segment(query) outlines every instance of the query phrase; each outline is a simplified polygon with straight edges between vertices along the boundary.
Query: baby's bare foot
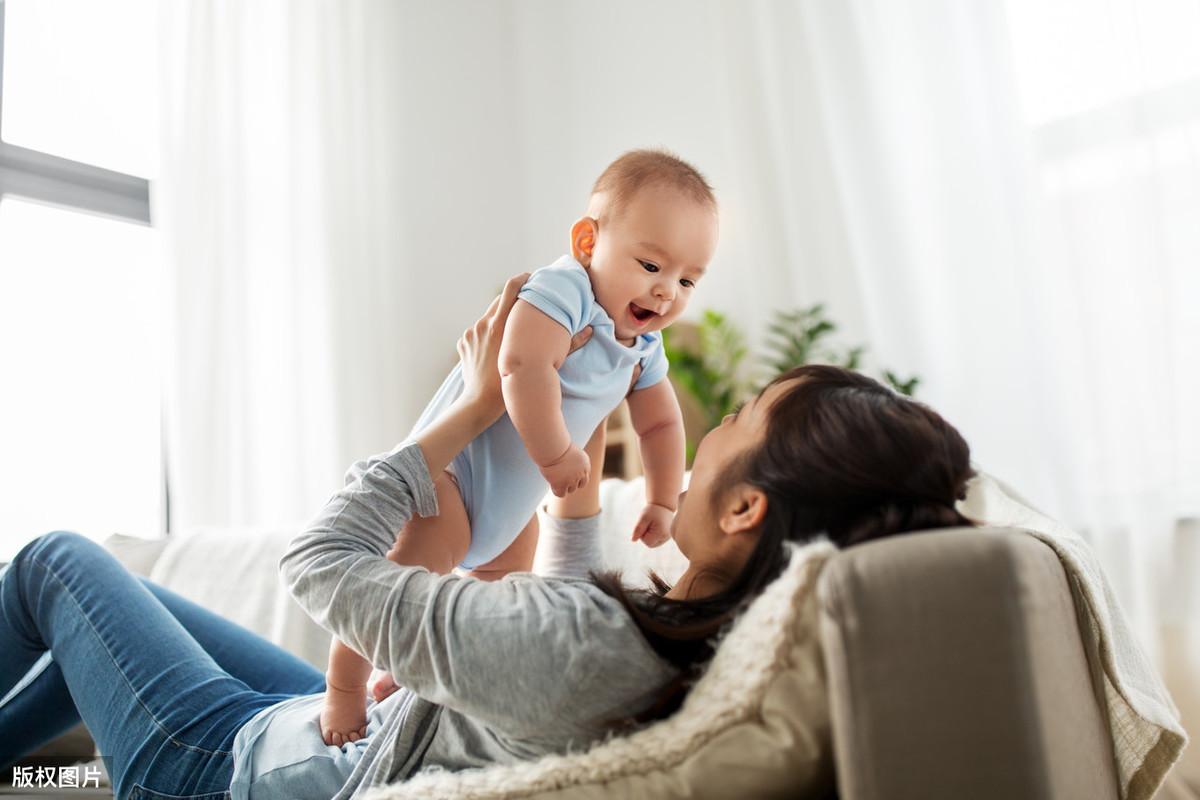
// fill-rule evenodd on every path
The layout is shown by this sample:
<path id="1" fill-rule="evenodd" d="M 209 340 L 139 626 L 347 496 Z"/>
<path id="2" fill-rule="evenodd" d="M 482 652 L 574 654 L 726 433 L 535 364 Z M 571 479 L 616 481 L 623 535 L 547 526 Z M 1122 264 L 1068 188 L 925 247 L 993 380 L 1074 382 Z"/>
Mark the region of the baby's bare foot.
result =
<path id="1" fill-rule="evenodd" d="M 348 742 L 353 742 L 366 737 L 367 720 L 366 715 L 366 698 L 363 692 L 349 691 L 327 687 L 323 708 L 320 717 L 320 726 L 323 740 L 328 745 L 341 746 Z"/>

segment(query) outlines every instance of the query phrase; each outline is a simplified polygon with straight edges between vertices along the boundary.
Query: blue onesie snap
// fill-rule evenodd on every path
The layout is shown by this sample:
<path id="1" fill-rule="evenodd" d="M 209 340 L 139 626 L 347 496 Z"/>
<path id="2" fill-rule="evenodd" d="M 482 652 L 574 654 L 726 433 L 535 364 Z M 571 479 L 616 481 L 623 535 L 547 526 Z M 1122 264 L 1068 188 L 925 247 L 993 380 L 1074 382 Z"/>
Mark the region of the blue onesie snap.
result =
<path id="1" fill-rule="evenodd" d="M 573 335 L 591 324 L 594 333 L 584 346 L 567 356 L 559 369 L 563 415 L 572 442 L 582 448 L 600 423 L 613 411 L 628 392 L 634 366 L 640 362 L 643 369 L 634 389 L 650 387 L 666 377 L 668 366 L 659 332 L 640 334 L 631 347 L 616 341 L 613 320 L 595 299 L 586 270 L 568 254 L 550 265 L 534 271 L 518 295 L 558 322 Z M 477 437 L 452 461 L 449 470 L 456 476 L 471 526 L 471 544 L 460 566 L 469 570 L 489 562 L 504 551 L 531 519 L 549 486 L 530 457 L 509 416 L 505 415 Z M 410 439 L 438 418 L 462 391 L 461 363 L 451 371 L 414 426 Z"/>

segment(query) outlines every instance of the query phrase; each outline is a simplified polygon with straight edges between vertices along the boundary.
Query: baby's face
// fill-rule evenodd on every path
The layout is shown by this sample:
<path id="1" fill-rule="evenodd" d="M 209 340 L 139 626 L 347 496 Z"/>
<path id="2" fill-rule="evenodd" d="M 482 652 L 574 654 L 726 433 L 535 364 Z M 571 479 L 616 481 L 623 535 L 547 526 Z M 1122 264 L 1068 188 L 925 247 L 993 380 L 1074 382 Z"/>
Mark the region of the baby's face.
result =
<path id="1" fill-rule="evenodd" d="M 628 341 L 640 334 L 663 329 L 684 311 L 715 250 L 718 236 L 717 214 L 714 210 L 672 188 L 651 186 L 638 191 L 615 216 L 611 215 L 600 228 L 588 267 L 593 291 L 599 303 L 614 321 L 616 339 Z"/>

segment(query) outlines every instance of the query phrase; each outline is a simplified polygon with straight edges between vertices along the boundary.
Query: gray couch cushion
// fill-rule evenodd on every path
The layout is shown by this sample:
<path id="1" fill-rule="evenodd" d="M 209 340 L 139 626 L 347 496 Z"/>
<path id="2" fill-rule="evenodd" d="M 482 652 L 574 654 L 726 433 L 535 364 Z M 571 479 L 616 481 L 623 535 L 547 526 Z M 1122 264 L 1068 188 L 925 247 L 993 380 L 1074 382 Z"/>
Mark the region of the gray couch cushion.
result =
<path id="1" fill-rule="evenodd" d="M 1055 553 L 1035 538 L 1016 530 L 966 528 L 906 535 L 847 549 L 828 564 L 821 585 L 821 632 L 827 666 L 839 788 L 845 800 L 957 798 L 1117 798 L 1117 781 L 1107 724 L 1096 695 L 1065 574 Z"/>

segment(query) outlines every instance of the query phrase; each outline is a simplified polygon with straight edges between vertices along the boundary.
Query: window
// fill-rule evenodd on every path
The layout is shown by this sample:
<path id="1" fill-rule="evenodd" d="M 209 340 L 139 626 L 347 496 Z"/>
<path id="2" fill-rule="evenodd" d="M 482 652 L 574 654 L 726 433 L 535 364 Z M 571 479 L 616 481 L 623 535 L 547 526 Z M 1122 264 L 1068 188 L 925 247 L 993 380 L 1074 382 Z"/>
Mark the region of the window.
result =
<path id="1" fill-rule="evenodd" d="M 0 141 L 143 178 L 156 178 L 158 160 L 155 7 L 151 0 L 124 0 L 98 3 L 93 0 L 6 0 L 6 23 L 3 113 Z"/>
<path id="2" fill-rule="evenodd" d="M 71 529 L 99 538 L 115 531 L 148 535 L 160 531 L 162 494 L 157 321 L 159 294 L 152 228 L 7 197 L 0 203 L 0 274 L 5 290 L 0 295 L 0 327 L 6 388 L 0 398 L 0 483 L 8 500 L 3 520 L 5 560 L 26 540 L 52 529 Z"/>
<path id="3" fill-rule="evenodd" d="M 1100 4 L 1079 0 L 1007 0 L 1008 25 L 1039 195 L 1038 219 L 1048 262 L 1056 265 L 1058 296 L 1045 300 L 1063 310 L 1063 336 L 1072 339 L 1080 365 L 1090 373 L 1088 450 L 1081 462 L 1093 469 L 1086 482 L 1099 518 L 1153 506 L 1165 519 L 1193 515 L 1200 502 L 1200 455 L 1186 444 L 1200 437 L 1200 423 L 1191 407 L 1200 385 L 1195 367 L 1200 325 L 1194 302 L 1200 293 L 1200 159 L 1200 51 L 1195 42 L 1200 23 L 1200 4 L 1192 0 L 1113 0 Z"/>
<path id="4" fill-rule="evenodd" d="M 1041 126 L 1053 121 L 1098 112 L 1173 88 L 1196 91 L 1200 72 L 1200 48 L 1195 47 L 1196 32 L 1200 27 L 1200 5 L 1193 0 L 1124 0 L 1098 5 L 1090 0 L 1007 0 L 1006 7 L 1016 70 L 1025 116 L 1031 126 Z"/>
<path id="5" fill-rule="evenodd" d="M 29 539 L 52 529 L 70 529 L 99 540 L 115 531 L 154 536 L 165 529 L 166 497 L 162 455 L 160 396 L 160 311 L 162 304 L 157 235 L 149 223 L 149 179 L 157 175 L 157 86 L 153 4 L 144 0 L 96 4 L 77 0 L 0 0 L 0 287 L 0 364 L 5 378 L 0 397 L 0 490 L 7 502 L 0 524 L 0 560 L 10 559 Z"/>

